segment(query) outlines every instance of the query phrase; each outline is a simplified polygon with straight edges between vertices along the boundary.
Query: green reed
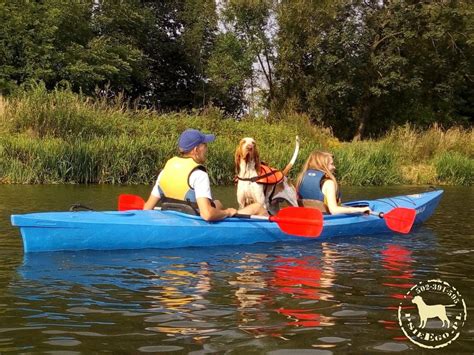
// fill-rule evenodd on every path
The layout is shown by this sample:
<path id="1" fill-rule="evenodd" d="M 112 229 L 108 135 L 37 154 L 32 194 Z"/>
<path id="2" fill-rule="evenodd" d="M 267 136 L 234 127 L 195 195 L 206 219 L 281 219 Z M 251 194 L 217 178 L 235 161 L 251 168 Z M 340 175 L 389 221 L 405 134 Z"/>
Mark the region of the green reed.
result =
<path id="1" fill-rule="evenodd" d="M 370 142 L 362 142 L 346 144 L 335 150 L 335 155 L 336 173 L 342 184 L 353 185 L 381 185 L 396 184 L 403 181 L 398 170 L 398 165 L 397 154 L 384 144 L 368 141 Z"/>
<path id="2" fill-rule="evenodd" d="M 162 113 L 138 108 L 119 97 L 111 101 L 103 99 L 93 100 L 65 89 L 47 91 L 41 84 L 9 98 L 0 98 L 0 183 L 144 183 L 151 184 L 166 161 L 177 152 L 176 139 L 185 128 L 194 128 L 217 134 L 218 139 L 210 146 L 207 166 L 213 184 L 232 184 L 234 177 L 234 151 L 240 139 L 249 136 L 256 139 L 262 160 L 274 167 L 283 169 L 293 154 L 296 136 L 300 136 L 300 154 L 289 178 L 295 178 L 311 151 L 317 149 L 334 152 L 338 177 L 342 184 L 353 185 L 422 184 L 457 184 L 472 185 L 474 150 L 474 131 L 457 128 L 446 130 L 436 127 L 421 132 L 407 125 L 394 130 L 381 139 L 352 143 L 342 143 L 333 136 L 330 130 L 311 124 L 308 116 L 284 111 L 266 118 L 246 117 L 240 120 L 225 118 L 219 110 L 211 107 L 203 111 Z"/>
<path id="3" fill-rule="evenodd" d="M 438 178 L 445 183 L 453 185 L 465 185 L 472 186 L 474 183 L 474 159 L 465 156 L 457 152 L 444 152 L 435 158 L 434 163 Z"/>

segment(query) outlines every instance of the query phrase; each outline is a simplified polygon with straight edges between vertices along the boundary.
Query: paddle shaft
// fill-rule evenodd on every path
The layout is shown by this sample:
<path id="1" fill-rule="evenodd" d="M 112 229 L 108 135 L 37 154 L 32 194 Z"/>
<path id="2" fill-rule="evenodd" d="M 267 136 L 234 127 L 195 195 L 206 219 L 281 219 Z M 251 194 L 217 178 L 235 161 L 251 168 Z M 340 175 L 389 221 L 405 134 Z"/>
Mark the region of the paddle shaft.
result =
<path id="1" fill-rule="evenodd" d="M 262 216 L 258 215 L 240 214 L 235 214 L 235 215 L 231 217 L 246 219 L 260 220 L 274 222 L 284 221 L 286 223 L 303 224 L 308 223 L 308 220 L 303 218 L 291 218 L 287 217 L 282 219 L 277 217 L 278 216 Z M 160 210 L 161 212 L 162 208 L 160 207 L 155 207 L 154 210 Z"/>
<path id="2" fill-rule="evenodd" d="M 267 216 L 251 215 L 247 214 L 236 214 L 232 217 L 246 219 L 266 220 L 270 220 L 268 219 L 271 217 Z"/>
<path id="3" fill-rule="evenodd" d="M 303 224 L 303 225 L 308 223 L 308 219 L 302 218 L 296 218 L 290 217 L 280 218 L 277 216 L 263 216 L 255 215 L 241 214 L 237 214 L 232 217 L 246 219 L 263 220 L 277 223 L 281 221 L 282 222 L 296 224 Z"/>
<path id="4" fill-rule="evenodd" d="M 323 224 L 322 222 L 323 218 L 321 212 L 318 210 L 301 207 L 288 207 L 279 211 L 277 215 L 273 216 L 263 216 L 243 214 L 238 214 L 234 215 L 235 218 L 262 220 L 276 223 L 282 231 L 288 234 L 296 236 L 309 237 L 313 238 L 319 236 L 322 230 Z M 119 211 L 132 210 L 136 209 L 137 210 L 143 209 L 144 201 L 140 196 L 124 194 L 119 196 Z"/>
<path id="5" fill-rule="evenodd" d="M 384 217 L 384 212 L 372 212 L 374 211 L 370 212 L 370 215 L 376 216 L 383 219 Z"/>
<path id="6" fill-rule="evenodd" d="M 280 219 L 276 216 L 262 216 L 258 215 L 240 214 L 236 214 L 231 217 L 246 219 L 262 220 L 265 221 L 276 222 L 280 221 Z M 308 223 L 308 220 L 303 218 L 283 218 L 282 220 L 285 222 L 289 223 L 300 224 Z M 160 207 L 154 207 L 154 210 L 160 210 L 161 212 L 162 208 Z"/>

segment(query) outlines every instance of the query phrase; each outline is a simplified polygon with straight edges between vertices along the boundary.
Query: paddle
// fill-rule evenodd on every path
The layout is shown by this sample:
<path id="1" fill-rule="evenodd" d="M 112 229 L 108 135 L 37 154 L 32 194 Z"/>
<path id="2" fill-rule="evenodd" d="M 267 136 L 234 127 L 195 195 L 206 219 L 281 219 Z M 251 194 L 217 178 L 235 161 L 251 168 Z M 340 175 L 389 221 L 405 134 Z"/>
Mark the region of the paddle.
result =
<path id="1" fill-rule="evenodd" d="M 315 209 L 300 207 L 288 207 L 281 210 L 274 216 L 262 216 L 238 214 L 233 217 L 237 218 L 263 220 L 267 220 L 271 222 L 275 222 L 283 232 L 291 235 L 305 237 L 318 237 L 322 231 L 323 225 L 323 217 L 321 212 Z M 128 194 L 120 194 L 118 201 L 118 211 L 135 210 L 143 209 L 145 201 L 140 196 Z"/>
<path id="2" fill-rule="evenodd" d="M 145 202 L 140 196 L 129 194 L 120 194 L 118 200 L 118 210 L 120 211 L 135 210 L 143 210 L 143 209 Z"/>
<path id="3" fill-rule="evenodd" d="M 288 234 L 296 236 L 313 238 L 317 237 L 321 234 L 323 227 L 323 216 L 321 211 L 315 209 L 302 207 L 286 207 L 277 212 L 277 214 L 273 216 L 264 216 L 237 214 L 233 217 L 261 220 L 266 220 L 277 223 L 277 224 L 282 231 Z"/>
<path id="4" fill-rule="evenodd" d="M 384 219 L 387 226 L 390 229 L 397 232 L 406 234 L 410 232 L 416 217 L 416 210 L 411 208 L 397 207 L 386 213 L 380 212 L 372 212 L 371 214 L 379 217 Z"/>

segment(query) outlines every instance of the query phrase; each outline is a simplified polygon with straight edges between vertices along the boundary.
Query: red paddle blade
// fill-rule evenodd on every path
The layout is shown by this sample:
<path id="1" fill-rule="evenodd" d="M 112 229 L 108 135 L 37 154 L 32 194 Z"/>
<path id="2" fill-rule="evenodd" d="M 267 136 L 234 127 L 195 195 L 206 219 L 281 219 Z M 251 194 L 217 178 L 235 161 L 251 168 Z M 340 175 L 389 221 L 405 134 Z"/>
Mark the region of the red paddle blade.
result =
<path id="1" fill-rule="evenodd" d="M 120 194 L 118 200 L 118 210 L 120 211 L 133 210 L 143 210 L 143 209 L 145 202 L 140 196 L 129 194 Z"/>
<path id="2" fill-rule="evenodd" d="M 300 207 L 288 207 L 279 211 L 276 215 L 269 218 L 270 221 L 276 222 L 282 231 L 288 234 L 304 237 L 308 237 L 313 238 L 317 237 L 321 234 L 323 226 L 323 217 L 321 211 L 316 209 Z"/>
<path id="3" fill-rule="evenodd" d="M 415 220 L 416 214 L 415 209 L 409 208 L 398 207 L 393 209 L 389 212 L 383 215 L 383 217 L 386 223 L 387 227 L 394 231 L 405 234 L 409 233 L 412 227 Z"/>

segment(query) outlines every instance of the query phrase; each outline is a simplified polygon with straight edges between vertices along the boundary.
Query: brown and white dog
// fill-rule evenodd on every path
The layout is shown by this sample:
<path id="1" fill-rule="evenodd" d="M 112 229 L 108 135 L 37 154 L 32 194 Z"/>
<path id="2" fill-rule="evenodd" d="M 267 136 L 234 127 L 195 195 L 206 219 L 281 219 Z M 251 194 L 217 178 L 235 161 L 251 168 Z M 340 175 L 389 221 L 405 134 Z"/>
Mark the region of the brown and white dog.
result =
<path id="1" fill-rule="evenodd" d="M 296 136 L 296 145 L 294 154 L 289 164 L 281 172 L 266 166 L 261 162 L 259 153 L 256 142 L 253 138 L 247 137 L 240 140 L 235 152 L 235 168 L 237 180 L 237 198 L 240 209 L 252 203 L 258 202 L 264 206 L 267 210 L 271 209 L 272 201 L 279 201 L 283 200 L 293 206 L 298 206 L 296 190 L 288 181 L 286 176 L 292 167 L 298 154 L 299 148 L 299 138 Z M 279 178 L 268 180 L 268 175 L 279 176 Z"/>

